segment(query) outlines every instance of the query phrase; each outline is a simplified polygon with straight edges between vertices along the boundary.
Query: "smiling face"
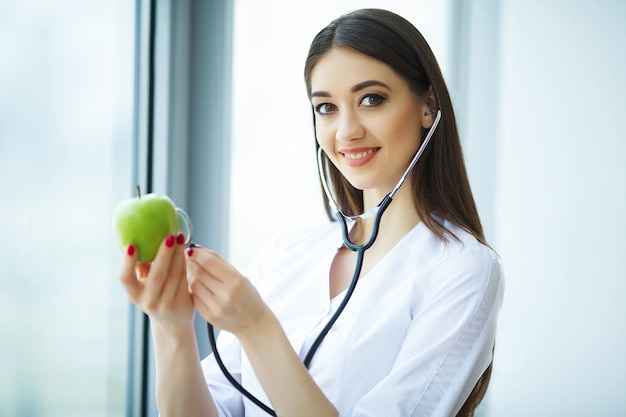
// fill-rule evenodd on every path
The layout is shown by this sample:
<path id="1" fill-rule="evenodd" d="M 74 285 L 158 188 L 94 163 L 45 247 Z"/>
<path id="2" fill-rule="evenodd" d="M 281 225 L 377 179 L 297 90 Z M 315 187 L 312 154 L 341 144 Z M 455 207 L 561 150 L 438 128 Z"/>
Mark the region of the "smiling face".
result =
<path id="1" fill-rule="evenodd" d="M 428 106 L 413 95 L 406 81 L 384 63 L 361 53 L 345 47 L 335 47 L 327 52 L 316 64 L 311 74 L 311 99 L 315 113 L 315 123 L 318 143 L 335 166 L 353 186 L 366 192 L 372 191 L 380 199 L 395 186 L 419 147 L 422 127 L 431 119 L 422 117 Z"/>

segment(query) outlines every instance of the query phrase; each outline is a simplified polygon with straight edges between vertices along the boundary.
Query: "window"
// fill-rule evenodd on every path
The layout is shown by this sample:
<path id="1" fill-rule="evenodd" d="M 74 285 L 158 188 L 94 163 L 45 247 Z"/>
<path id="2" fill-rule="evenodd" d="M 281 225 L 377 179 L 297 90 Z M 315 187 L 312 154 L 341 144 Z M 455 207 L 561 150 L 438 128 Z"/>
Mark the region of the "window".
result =
<path id="1" fill-rule="evenodd" d="M 114 244 L 111 214 L 116 202 L 126 197 L 132 180 L 133 93 L 135 5 L 127 1 L 87 2 L 79 0 L 52 1 L 6 2 L 0 15 L 0 167 L 0 214 L 3 236 L 0 243 L 0 416 L 123 416 L 125 411 L 128 346 L 128 302 L 116 278 L 120 255 Z"/>

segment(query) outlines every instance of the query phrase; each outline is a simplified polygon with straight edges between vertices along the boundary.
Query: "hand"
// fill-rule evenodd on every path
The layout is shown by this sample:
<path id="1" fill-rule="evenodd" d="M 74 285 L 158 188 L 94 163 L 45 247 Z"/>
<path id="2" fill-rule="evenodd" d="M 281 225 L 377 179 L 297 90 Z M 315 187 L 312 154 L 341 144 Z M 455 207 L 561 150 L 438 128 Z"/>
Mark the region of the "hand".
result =
<path id="1" fill-rule="evenodd" d="M 271 311 L 263 301 L 255 287 L 233 267 L 213 251 L 197 247 L 188 251 L 187 264 L 187 277 L 194 304 L 199 314 L 214 326 L 239 336 L 243 333 L 253 330 L 266 319 L 274 317 Z"/>
<path id="2" fill-rule="evenodd" d="M 174 334 L 193 325 L 194 308 L 191 296 L 187 289 L 187 283 L 185 272 L 184 238 L 181 234 L 176 239 L 172 234 L 162 242 L 156 257 L 152 263 L 137 263 L 138 254 L 134 247 L 129 247 L 122 263 L 119 278 L 130 300 L 145 312 L 151 319 L 152 325 L 157 325 L 170 334 Z"/>

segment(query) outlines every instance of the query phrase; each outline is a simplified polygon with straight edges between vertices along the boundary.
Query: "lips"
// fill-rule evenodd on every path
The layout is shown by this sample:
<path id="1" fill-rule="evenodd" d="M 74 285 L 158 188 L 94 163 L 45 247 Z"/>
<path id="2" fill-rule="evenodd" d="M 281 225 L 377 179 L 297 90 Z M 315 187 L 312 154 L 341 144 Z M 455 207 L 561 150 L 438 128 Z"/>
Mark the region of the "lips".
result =
<path id="1" fill-rule="evenodd" d="M 343 149 L 338 152 L 343 156 L 344 161 L 348 166 L 353 167 L 360 167 L 368 163 L 373 159 L 380 148 L 356 148 L 352 149 Z"/>

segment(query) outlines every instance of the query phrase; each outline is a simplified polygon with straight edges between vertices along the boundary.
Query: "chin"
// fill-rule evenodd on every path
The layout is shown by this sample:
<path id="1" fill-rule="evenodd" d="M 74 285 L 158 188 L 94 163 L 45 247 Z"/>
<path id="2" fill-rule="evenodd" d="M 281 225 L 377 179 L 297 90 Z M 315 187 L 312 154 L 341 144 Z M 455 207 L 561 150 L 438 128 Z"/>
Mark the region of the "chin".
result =
<path id="1" fill-rule="evenodd" d="M 380 194 L 382 195 L 381 199 L 392 190 L 395 184 L 388 186 L 381 185 L 379 182 L 369 181 L 353 181 L 347 180 L 351 185 L 358 190 L 364 192 L 371 192 L 375 194 Z"/>

